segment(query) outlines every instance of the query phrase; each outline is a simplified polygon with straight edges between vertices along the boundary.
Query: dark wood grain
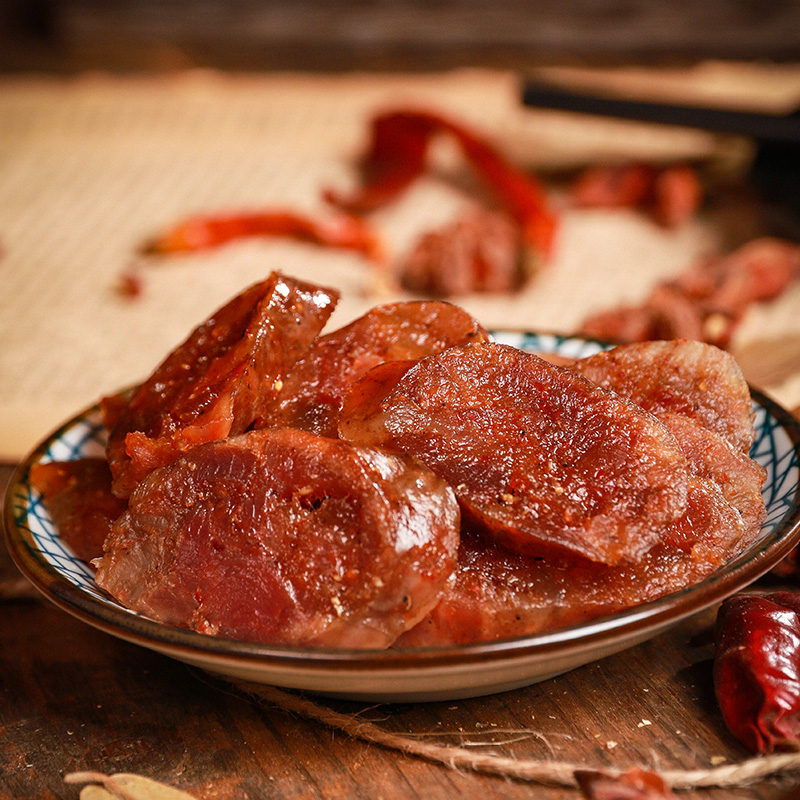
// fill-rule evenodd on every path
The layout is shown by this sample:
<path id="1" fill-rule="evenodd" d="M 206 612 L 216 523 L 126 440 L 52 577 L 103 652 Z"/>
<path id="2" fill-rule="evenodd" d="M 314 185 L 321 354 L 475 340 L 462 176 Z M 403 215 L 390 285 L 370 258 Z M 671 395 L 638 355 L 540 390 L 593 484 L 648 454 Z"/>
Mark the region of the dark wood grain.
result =
<path id="1" fill-rule="evenodd" d="M 77 798 L 78 787 L 64 786 L 63 774 L 77 770 L 137 772 L 188 790 L 198 798 L 287 798 L 421 800 L 482 797 L 486 800 L 577 797 L 575 790 L 531 786 L 505 779 L 462 772 L 364 743 L 273 706 L 252 701 L 221 679 L 109 636 L 74 619 L 41 599 L 4 600 L 0 617 L 0 798 Z M 395 733 L 426 735 L 436 743 L 467 744 L 517 758 L 548 758 L 602 767 L 706 768 L 721 761 L 734 762 L 748 756 L 726 731 L 714 699 L 711 678 L 713 608 L 638 647 L 534 686 L 485 698 L 423 704 L 366 704 L 326 700 L 318 701 L 345 713 L 358 713 Z M 800 775 L 738 790 L 708 790 L 683 797 L 784 799 Z M 16 572 L 4 550 L 0 559 L 0 578 L 7 579 Z M 7 482 L 12 469 L 0 466 L 0 481 Z"/>
<path id="2" fill-rule="evenodd" d="M 800 6 L 791 0 L 725 2 L 720 0 L 698 3 L 691 0 L 602 0 L 494 0 L 461 0 L 370 2 L 347 0 L 238 0 L 234 4 L 208 0 L 122 0 L 112 3 L 101 0 L 0 0 L 0 70 L 80 71 L 84 69 L 165 70 L 195 66 L 237 70 L 291 69 L 336 71 L 356 69 L 387 70 L 427 70 L 476 65 L 522 69 L 533 64 L 572 61 L 600 63 L 695 60 L 705 58 L 791 60 L 800 56 Z"/>

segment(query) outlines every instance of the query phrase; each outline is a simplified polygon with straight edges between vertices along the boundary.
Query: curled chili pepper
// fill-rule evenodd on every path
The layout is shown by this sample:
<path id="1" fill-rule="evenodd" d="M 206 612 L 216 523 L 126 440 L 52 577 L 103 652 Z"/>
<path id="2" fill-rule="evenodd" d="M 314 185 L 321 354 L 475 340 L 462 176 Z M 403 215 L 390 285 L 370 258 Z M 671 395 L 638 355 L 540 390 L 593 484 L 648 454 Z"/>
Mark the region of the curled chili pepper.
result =
<path id="1" fill-rule="evenodd" d="M 555 214 L 549 208 L 544 190 L 534 177 L 514 166 L 491 144 L 465 127 L 438 114 L 423 111 L 399 110 L 376 116 L 372 122 L 370 144 L 362 160 L 363 184 L 348 195 L 329 190 L 324 194 L 328 201 L 353 213 L 368 213 L 394 200 L 424 171 L 428 146 L 435 133 L 443 133 L 452 136 L 470 164 L 493 192 L 503 207 L 519 224 L 526 241 L 546 258 L 551 252 L 557 225 Z"/>
<path id="2" fill-rule="evenodd" d="M 727 727 L 751 752 L 758 753 L 800 749 L 800 595 L 789 592 L 776 592 L 768 595 L 737 595 L 725 601 L 718 612 L 715 633 L 714 683 L 715 693 Z"/>
<path id="3" fill-rule="evenodd" d="M 258 236 L 285 237 L 320 245 L 355 251 L 374 261 L 382 260 L 383 249 L 379 238 L 367 222 L 356 217 L 345 215 L 329 221 L 322 221 L 290 211 L 276 210 L 225 215 L 202 215 L 190 217 L 162 233 L 144 247 L 144 251 L 149 254 L 169 254 L 201 250 L 216 247 L 238 238 Z"/>

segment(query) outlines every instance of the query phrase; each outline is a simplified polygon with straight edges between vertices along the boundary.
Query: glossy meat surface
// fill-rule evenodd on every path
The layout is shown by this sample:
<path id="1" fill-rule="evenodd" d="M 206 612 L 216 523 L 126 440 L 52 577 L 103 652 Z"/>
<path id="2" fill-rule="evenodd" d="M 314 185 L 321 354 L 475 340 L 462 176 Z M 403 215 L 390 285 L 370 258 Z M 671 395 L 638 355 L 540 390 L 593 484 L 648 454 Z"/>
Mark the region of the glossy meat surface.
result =
<path id="1" fill-rule="evenodd" d="M 466 518 L 509 548 L 537 555 L 563 550 L 597 561 L 611 564 L 639 558 L 658 540 L 660 531 L 686 510 L 688 472 L 686 460 L 676 440 L 655 418 L 624 399 L 534 355 L 492 342 L 459 346 L 417 362 L 397 380 L 375 381 L 369 372 L 344 403 L 340 424 L 341 437 L 358 443 L 379 444 L 417 456 L 454 488 Z"/>
<path id="2" fill-rule="evenodd" d="M 724 498 L 740 512 L 745 528 L 745 538 L 749 544 L 757 537 L 766 515 L 765 505 L 761 492 L 766 476 L 766 470 L 763 466 L 732 446 L 727 440 L 704 427 L 689 417 L 679 414 L 662 413 L 658 415 L 662 422 L 675 436 L 688 460 L 690 472 L 702 478 L 713 481 L 720 489 Z"/>
<path id="3" fill-rule="evenodd" d="M 383 649 L 432 609 L 453 575 L 459 540 L 459 511 L 453 492 L 433 473 L 406 457 L 289 429 L 265 429 L 197 447 L 173 463 L 151 473 L 131 495 L 129 511 L 116 523 L 98 563 L 97 582 L 125 605 L 155 620 L 213 635 L 266 643 Z"/>
<path id="4" fill-rule="evenodd" d="M 275 400 L 257 423 L 259 428 L 267 425 L 293 427 L 332 437 L 337 437 L 338 415 L 344 396 L 352 384 L 369 369 L 384 362 L 404 360 L 415 360 L 465 342 L 487 339 L 489 334 L 466 312 L 450 303 L 431 301 L 380 304 L 346 326 L 318 338 L 304 357 L 292 368 Z"/>
<path id="5" fill-rule="evenodd" d="M 479 207 L 469 210 L 449 224 L 421 235 L 401 265 L 400 278 L 403 287 L 411 292 L 429 296 L 450 297 L 472 293 L 512 293 L 522 288 L 529 277 L 521 235 L 518 227 L 504 214 Z"/>
<path id="6" fill-rule="evenodd" d="M 691 478 L 689 486 L 689 503 L 684 515 L 668 527 L 666 535 L 636 562 L 610 566 L 569 558 L 540 559 L 511 551 L 473 533 L 463 533 L 455 582 L 431 613 L 394 644 L 397 648 L 456 645 L 538 633 L 588 621 L 647 602 L 696 583 L 744 547 L 742 519 L 712 482 Z"/>
<path id="7" fill-rule="evenodd" d="M 283 379 L 293 364 L 304 354 L 333 311 L 339 293 L 273 273 L 267 280 L 246 289 L 194 330 L 186 340 L 171 352 L 125 404 L 117 396 L 104 403 L 109 434 L 107 456 L 112 472 L 114 493 L 123 498 L 154 468 L 168 463 L 200 443 L 219 440 L 246 430 L 275 393 L 276 383 Z"/>
<path id="8" fill-rule="evenodd" d="M 102 547 L 113 523 L 127 508 L 127 502 L 115 496 L 111 490 L 111 474 L 106 460 L 102 458 L 85 457 L 74 461 L 37 463 L 30 469 L 30 480 L 33 487 L 39 492 L 63 542 L 80 558 L 88 561 L 103 554 Z"/>
<path id="9" fill-rule="evenodd" d="M 738 365 L 730 354 L 714 346 L 697 341 L 680 339 L 674 340 L 639 342 L 620 346 L 574 362 L 570 368 L 600 386 L 610 389 L 656 415 L 665 412 L 678 413 L 691 418 L 730 441 L 733 446 L 747 453 L 754 440 L 754 415 L 748 386 Z"/>

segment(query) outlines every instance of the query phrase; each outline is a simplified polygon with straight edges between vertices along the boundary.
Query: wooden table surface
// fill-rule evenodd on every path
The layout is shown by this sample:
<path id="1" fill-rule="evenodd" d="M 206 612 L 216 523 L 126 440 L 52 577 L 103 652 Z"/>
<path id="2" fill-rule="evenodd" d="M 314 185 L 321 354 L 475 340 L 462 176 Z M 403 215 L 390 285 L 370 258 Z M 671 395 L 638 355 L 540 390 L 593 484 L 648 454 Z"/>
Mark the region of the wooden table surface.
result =
<path id="1" fill-rule="evenodd" d="M 183 789 L 197 798 L 288 798 L 434 800 L 457 797 L 494 799 L 579 797 L 576 789 L 546 787 L 450 767 L 364 742 L 276 705 L 250 699 L 243 692 L 199 670 L 95 630 L 27 591 L 5 549 L 0 552 L 0 691 L 0 798 L 78 798 L 79 787 L 65 784 L 62 776 L 73 771 L 135 772 Z M 711 678 L 714 608 L 632 649 L 530 687 L 483 698 L 421 704 L 366 704 L 317 698 L 317 705 L 372 721 L 385 730 L 442 744 L 467 746 L 480 756 L 489 753 L 520 759 L 543 759 L 617 769 L 636 765 L 663 770 L 704 769 L 743 761 L 749 755 L 726 730 L 714 697 Z M 800 772 L 760 781 L 746 788 L 681 791 L 682 797 L 778 799 L 790 797 L 800 778 Z M 4 487 L 12 476 L 13 465 L 1 465 L 0 478 Z"/>

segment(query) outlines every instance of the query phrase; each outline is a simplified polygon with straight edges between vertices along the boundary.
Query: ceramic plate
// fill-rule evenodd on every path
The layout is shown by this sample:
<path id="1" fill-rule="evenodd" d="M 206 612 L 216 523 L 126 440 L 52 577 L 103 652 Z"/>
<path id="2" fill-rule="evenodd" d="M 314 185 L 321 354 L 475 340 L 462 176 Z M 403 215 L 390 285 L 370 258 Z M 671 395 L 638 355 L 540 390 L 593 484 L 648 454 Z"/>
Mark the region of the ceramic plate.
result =
<path id="1" fill-rule="evenodd" d="M 353 699 L 388 701 L 444 700 L 489 694 L 534 683 L 635 645 L 748 585 L 788 554 L 800 538 L 800 425 L 791 415 L 766 398 L 754 392 L 757 435 L 752 455 L 767 468 L 768 476 L 763 490 L 768 514 L 758 539 L 740 556 L 698 584 L 636 608 L 579 625 L 547 633 L 465 646 L 397 651 L 353 651 L 261 645 L 216 638 L 159 624 L 121 607 L 95 585 L 91 569 L 68 550 L 28 480 L 30 466 L 38 461 L 63 460 L 104 453 L 105 434 L 96 406 L 80 414 L 45 440 L 19 468 L 6 496 L 7 539 L 12 556 L 24 574 L 51 601 L 74 616 L 110 634 L 202 668 L 231 677 Z M 596 352 L 604 346 L 589 340 L 529 333 L 495 332 L 496 340 L 526 349 L 578 357 Z"/>

